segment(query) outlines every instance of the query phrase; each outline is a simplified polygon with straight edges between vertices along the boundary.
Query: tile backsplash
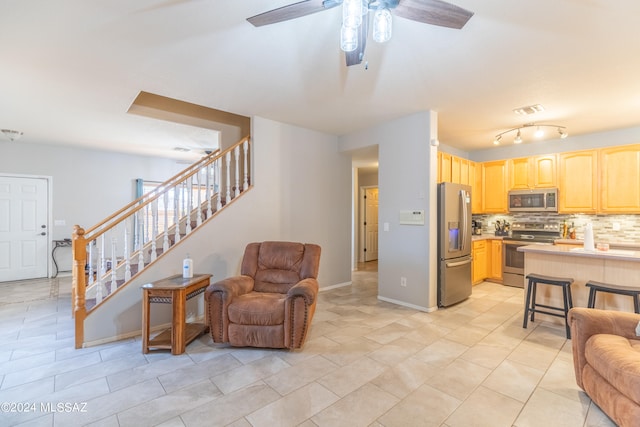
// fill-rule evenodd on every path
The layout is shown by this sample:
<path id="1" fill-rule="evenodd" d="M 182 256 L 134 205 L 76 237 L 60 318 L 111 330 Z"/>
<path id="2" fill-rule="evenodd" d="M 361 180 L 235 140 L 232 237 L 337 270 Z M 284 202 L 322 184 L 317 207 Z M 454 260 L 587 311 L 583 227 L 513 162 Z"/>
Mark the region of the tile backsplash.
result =
<path id="1" fill-rule="evenodd" d="M 584 235 L 584 228 L 586 223 L 591 222 L 593 226 L 595 242 L 613 242 L 636 243 L 640 242 L 640 215 L 593 215 L 577 214 L 567 215 L 548 213 L 513 213 L 511 214 L 490 214 L 473 215 L 473 219 L 482 222 L 483 228 L 483 232 L 492 233 L 495 231 L 494 224 L 496 220 L 506 220 L 511 223 L 515 222 L 530 221 L 540 221 L 557 222 L 562 224 L 565 220 L 570 227 L 573 222 L 576 228 L 576 238 L 582 240 Z"/>

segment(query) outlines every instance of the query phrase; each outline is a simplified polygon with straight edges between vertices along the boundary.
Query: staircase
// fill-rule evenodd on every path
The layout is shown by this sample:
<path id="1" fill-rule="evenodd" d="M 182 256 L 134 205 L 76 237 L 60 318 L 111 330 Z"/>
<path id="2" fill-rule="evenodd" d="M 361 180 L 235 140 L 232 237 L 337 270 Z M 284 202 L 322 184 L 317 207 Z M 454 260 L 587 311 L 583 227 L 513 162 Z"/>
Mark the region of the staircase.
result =
<path id="1" fill-rule="evenodd" d="M 81 348 L 84 343 L 84 324 L 86 319 L 101 308 L 102 304 L 129 284 L 139 274 L 154 263 L 162 262 L 163 256 L 182 240 L 187 238 L 205 222 L 209 221 L 251 187 L 249 173 L 251 169 L 249 143 L 251 137 L 247 136 L 226 150 L 213 152 L 95 225 L 87 229 L 78 225 L 74 227 L 72 242 L 73 266 L 72 297 L 72 309 L 75 320 L 75 348 Z"/>

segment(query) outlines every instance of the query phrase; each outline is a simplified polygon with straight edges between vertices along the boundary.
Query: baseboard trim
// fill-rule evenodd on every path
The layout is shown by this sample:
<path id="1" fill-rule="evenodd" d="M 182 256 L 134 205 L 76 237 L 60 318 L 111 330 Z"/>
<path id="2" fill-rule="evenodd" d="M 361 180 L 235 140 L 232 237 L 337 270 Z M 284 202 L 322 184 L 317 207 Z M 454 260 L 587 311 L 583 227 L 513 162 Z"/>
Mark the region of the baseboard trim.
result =
<path id="1" fill-rule="evenodd" d="M 416 305 L 393 299 L 384 297 L 378 295 L 377 299 L 383 301 L 387 302 L 406 307 L 429 313 L 432 312 L 436 311 L 439 309 L 436 307 L 424 307 Z"/>
<path id="2" fill-rule="evenodd" d="M 350 280 L 349 282 L 345 282 L 334 285 L 323 287 L 319 288 L 319 292 L 321 292 L 335 289 L 352 285 L 352 283 Z"/>

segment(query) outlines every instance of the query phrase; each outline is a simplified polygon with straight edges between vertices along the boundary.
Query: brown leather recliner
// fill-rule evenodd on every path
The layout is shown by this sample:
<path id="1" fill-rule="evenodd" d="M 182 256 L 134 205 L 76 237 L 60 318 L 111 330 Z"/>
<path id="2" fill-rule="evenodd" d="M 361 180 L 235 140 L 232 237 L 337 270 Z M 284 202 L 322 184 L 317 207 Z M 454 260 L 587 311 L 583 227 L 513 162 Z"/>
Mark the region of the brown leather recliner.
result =
<path id="1" fill-rule="evenodd" d="M 318 288 L 317 279 L 321 249 L 319 245 L 288 242 L 264 242 L 247 244 L 241 266 L 241 275 L 228 278 L 210 285 L 205 292 L 206 307 L 211 336 L 214 342 L 242 346 L 297 349 L 303 346 L 315 311 Z"/>
<path id="2" fill-rule="evenodd" d="M 636 336 L 636 328 L 640 320 L 640 315 L 632 313 L 584 308 L 571 308 L 568 318 L 571 330 L 574 365 L 577 383 L 598 406 L 620 427 L 636 427 L 640 425 L 640 337 Z"/>

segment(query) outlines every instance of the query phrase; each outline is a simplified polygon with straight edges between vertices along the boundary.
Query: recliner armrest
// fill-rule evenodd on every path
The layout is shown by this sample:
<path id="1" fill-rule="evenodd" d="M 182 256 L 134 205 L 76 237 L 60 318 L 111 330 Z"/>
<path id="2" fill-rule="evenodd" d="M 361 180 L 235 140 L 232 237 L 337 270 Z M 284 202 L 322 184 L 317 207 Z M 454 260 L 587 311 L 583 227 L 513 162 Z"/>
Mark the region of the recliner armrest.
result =
<path id="1" fill-rule="evenodd" d="M 302 280 L 292 287 L 287 293 L 287 297 L 289 298 L 297 296 L 301 296 L 304 297 L 306 304 L 311 305 L 315 301 L 318 291 L 319 286 L 317 280 L 312 278 L 308 278 Z"/>
<path id="2" fill-rule="evenodd" d="M 206 291 L 207 293 L 216 292 L 222 292 L 230 298 L 251 292 L 253 290 L 254 282 L 253 277 L 241 275 L 227 278 L 209 285 Z"/>

